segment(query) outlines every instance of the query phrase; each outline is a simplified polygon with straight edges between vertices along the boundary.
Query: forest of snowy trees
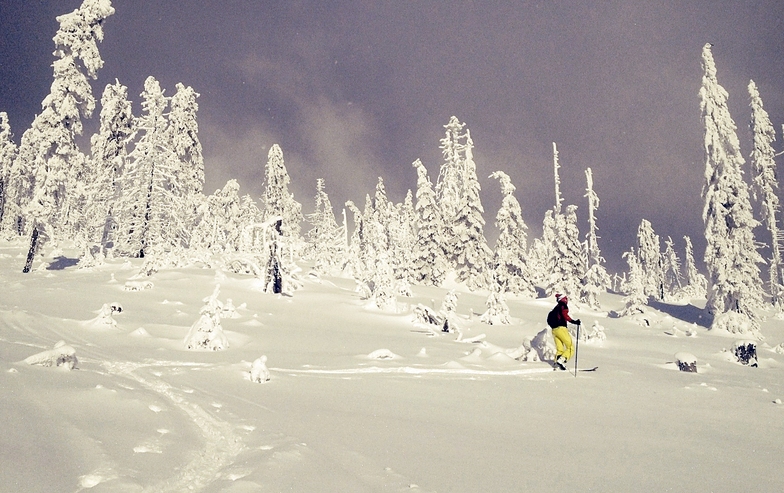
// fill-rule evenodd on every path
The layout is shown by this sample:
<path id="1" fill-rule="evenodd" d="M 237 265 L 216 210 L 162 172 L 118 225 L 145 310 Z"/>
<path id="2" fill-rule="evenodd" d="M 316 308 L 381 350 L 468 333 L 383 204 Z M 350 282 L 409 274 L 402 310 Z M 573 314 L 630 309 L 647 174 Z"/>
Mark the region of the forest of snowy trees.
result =
<path id="1" fill-rule="evenodd" d="M 704 132 L 705 178 L 703 189 L 706 248 L 704 259 L 707 276 L 700 273 L 689 236 L 679 245 L 668 236 L 663 243 L 648 220 L 641 220 L 635 245 L 624 255 L 629 271 L 612 277 L 604 266 L 597 218 L 600 202 L 591 168 L 585 170 L 588 232 L 578 230 L 578 205 L 563 203 L 560 188 L 558 148 L 553 143 L 554 206 L 543 214 L 541 238 L 531 239 L 510 177 L 500 169 L 490 172 L 474 161 L 474 143 L 467 125 L 454 116 L 445 124 L 440 146 L 443 158 L 434 182 L 421 160 L 412 164 L 418 182 L 399 204 L 387 197 L 383 177 L 362 204 L 331 204 L 325 179 L 316 181 L 314 210 L 306 215 L 288 188 L 291 181 L 280 146 L 271 144 L 264 169 L 264 192 L 258 199 L 241 194 L 236 179 L 210 195 L 204 195 L 204 161 L 197 127 L 198 92 L 180 83 L 170 97 L 153 76 L 145 80 L 140 115 L 134 115 L 127 88 L 118 81 L 105 87 L 100 100 L 100 125 L 85 151 L 76 144 L 83 132 L 82 119 L 91 117 L 97 107 L 90 83 L 103 64 L 98 49 L 104 21 L 115 13 L 109 0 L 85 0 L 77 11 L 58 17 L 53 82 L 39 113 L 16 145 L 6 113 L 0 112 L 0 233 L 5 239 L 24 238 L 30 247 L 23 271 L 30 272 L 45 243 L 55 248 L 72 239 L 81 251 L 79 265 L 86 268 L 116 257 L 145 258 L 143 273 L 150 275 L 159 269 L 191 264 L 216 265 L 259 276 L 269 292 L 291 292 L 297 288 L 298 263 L 311 265 L 314 275 L 337 274 L 352 275 L 362 293 L 381 308 L 394 307 L 397 296 L 405 296 L 415 284 L 463 283 L 468 289 L 488 291 L 488 313 L 504 313 L 506 296 L 533 297 L 563 293 L 593 309 L 600 309 L 600 293 L 612 290 L 625 294 L 626 307 L 618 316 L 643 312 L 648 301 L 670 302 L 705 297 L 715 328 L 760 336 L 760 311 L 767 303 L 783 313 L 774 141 L 775 133 L 753 80 L 749 85 L 753 146 L 748 184 L 735 126 L 727 107 L 727 93 L 719 84 L 710 44 L 702 49 L 703 80 L 699 95 Z M 485 237 L 485 212 L 480 199 L 479 173 L 497 180 L 502 200 L 494 222 L 498 235 L 493 249 Z M 753 229 L 763 223 L 768 231 L 771 258 L 763 260 Z M 767 282 L 761 281 L 761 266 L 766 264 Z M 752 200 L 760 205 L 756 220 Z"/>

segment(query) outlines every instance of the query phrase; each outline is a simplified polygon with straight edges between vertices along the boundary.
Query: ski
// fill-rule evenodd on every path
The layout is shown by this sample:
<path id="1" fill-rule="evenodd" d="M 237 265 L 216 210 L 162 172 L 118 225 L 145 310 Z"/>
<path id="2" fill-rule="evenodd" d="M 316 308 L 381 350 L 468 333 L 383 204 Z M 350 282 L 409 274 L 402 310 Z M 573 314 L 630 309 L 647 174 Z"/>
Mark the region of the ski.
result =
<path id="1" fill-rule="evenodd" d="M 597 370 L 598 368 L 598 366 L 594 366 L 596 367 L 588 368 L 583 368 L 577 370 L 580 372 L 592 372 Z"/>

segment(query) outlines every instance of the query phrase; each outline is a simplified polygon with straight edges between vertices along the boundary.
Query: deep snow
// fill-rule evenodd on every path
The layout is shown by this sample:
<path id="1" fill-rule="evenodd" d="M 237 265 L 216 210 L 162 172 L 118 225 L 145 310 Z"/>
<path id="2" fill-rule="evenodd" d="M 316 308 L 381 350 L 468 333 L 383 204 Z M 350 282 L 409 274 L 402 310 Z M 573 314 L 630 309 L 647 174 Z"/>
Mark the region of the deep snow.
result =
<path id="1" fill-rule="evenodd" d="M 555 300 L 508 300 L 512 325 L 486 325 L 479 321 L 487 295 L 459 290 L 457 310 L 463 338 L 413 324 L 416 303 L 438 308 L 448 289 L 412 286 L 413 298 L 398 297 L 399 313 L 382 312 L 360 299 L 350 278 L 303 276 L 304 287 L 291 297 L 265 294 L 255 278 L 198 267 L 163 271 L 147 279 L 134 278 L 141 262 L 117 260 L 100 267 L 79 270 L 74 265 L 75 252 L 65 249 L 65 257 L 45 260 L 55 267 L 22 274 L 24 244 L 0 243 L 0 490 L 10 492 L 65 491 L 113 492 L 406 491 L 456 492 L 557 491 L 784 491 L 784 387 L 784 356 L 772 349 L 784 340 L 784 322 L 770 318 L 763 324 L 758 369 L 740 365 L 726 352 L 737 339 L 708 331 L 698 306 L 660 304 L 637 318 L 609 319 L 606 312 L 622 308 L 620 296 L 603 296 L 603 313 L 575 307 L 571 310 L 589 330 L 596 320 L 604 329 L 606 341 L 579 343 L 580 367 L 600 366 L 597 372 L 553 372 L 547 363 L 514 361 L 523 338 L 532 338 L 545 327 L 544 320 Z M 237 317 L 220 319 L 229 347 L 224 351 L 187 350 L 183 341 L 218 283 L 220 301 L 236 310 Z M 60 340 L 75 350 L 76 369 L 26 364 L 25 359 L 53 348 Z M 678 372 L 675 354 L 684 352 L 697 358 L 698 374 Z M 265 355 L 270 380 L 251 382 L 252 364 Z M 107 316 L 104 305 L 117 302 L 123 309 Z"/>

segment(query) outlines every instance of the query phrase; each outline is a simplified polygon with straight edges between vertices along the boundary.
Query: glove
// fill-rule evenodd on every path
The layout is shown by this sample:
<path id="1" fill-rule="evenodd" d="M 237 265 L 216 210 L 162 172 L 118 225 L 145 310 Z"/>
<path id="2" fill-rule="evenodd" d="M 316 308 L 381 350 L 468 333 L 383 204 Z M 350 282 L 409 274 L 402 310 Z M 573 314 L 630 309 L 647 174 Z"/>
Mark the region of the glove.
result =
<path id="1" fill-rule="evenodd" d="M 581 320 L 579 319 L 577 319 L 573 321 L 574 324 L 580 326 L 581 324 Z"/>

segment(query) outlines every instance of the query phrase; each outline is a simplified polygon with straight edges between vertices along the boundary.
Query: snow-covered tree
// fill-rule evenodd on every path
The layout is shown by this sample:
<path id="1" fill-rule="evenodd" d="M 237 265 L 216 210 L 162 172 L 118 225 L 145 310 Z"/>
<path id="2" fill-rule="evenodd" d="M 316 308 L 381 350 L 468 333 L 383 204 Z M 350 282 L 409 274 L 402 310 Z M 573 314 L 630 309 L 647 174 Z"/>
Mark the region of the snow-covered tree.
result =
<path id="1" fill-rule="evenodd" d="M 154 245 L 165 249 L 178 246 L 177 230 L 184 225 L 178 224 L 180 187 L 178 182 L 180 167 L 176 154 L 169 144 L 168 120 L 165 113 L 168 106 L 168 100 L 156 79 L 151 76 L 146 79 L 142 95 L 143 114 L 137 120 L 137 127 L 141 135 L 129 157 L 127 169 L 123 176 L 122 223 L 125 229 L 120 240 L 123 249 L 133 256 L 144 257 Z"/>
<path id="2" fill-rule="evenodd" d="M 333 268 L 342 264 L 343 256 L 344 231 L 336 222 L 331 203 L 325 189 L 324 179 L 319 178 L 316 185 L 317 191 L 315 199 L 315 211 L 306 217 L 312 227 L 307 234 L 310 252 L 310 258 L 315 261 L 315 268 L 318 272 L 327 273 Z"/>
<path id="3" fill-rule="evenodd" d="M 465 157 L 462 171 L 463 194 L 460 204 L 454 219 L 451 238 L 455 242 L 452 246 L 454 254 L 453 263 L 457 273 L 457 281 L 466 283 L 467 287 L 472 290 L 488 286 L 490 281 L 489 263 L 492 257 L 492 251 L 489 247 L 483 232 L 485 222 L 483 216 L 484 210 L 482 206 L 479 193 L 481 188 L 476 173 L 476 166 L 473 159 L 473 144 L 470 133 L 466 131 Z"/>
<path id="4" fill-rule="evenodd" d="M 772 145 L 775 140 L 775 131 L 771 123 L 767 112 L 764 108 L 762 100 L 756 85 L 753 80 L 747 85 L 750 97 L 751 117 L 750 127 L 753 139 L 753 149 L 751 155 L 751 163 L 754 174 L 752 191 L 755 199 L 761 201 L 761 215 L 770 235 L 771 255 L 769 262 L 769 270 L 768 289 L 774 304 L 779 312 L 784 312 L 784 288 L 781 277 L 782 260 L 781 255 L 781 242 L 784 238 L 779 231 L 777 215 L 779 209 L 778 184 L 774 158 L 775 152 Z"/>
<path id="5" fill-rule="evenodd" d="M 13 228 L 6 228 L 4 224 L 9 223 L 13 225 L 15 216 L 19 214 L 17 210 L 18 206 L 16 202 L 15 188 L 12 184 L 12 169 L 17 153 L 17 147 L 13 139 L 7 113 L 0 111 L 0 233 L 4 230 L 10 230 Z M 13 176 L 14 180 L 18 180 L 22 177 Z M 11 218 L 10 222 L 5 218 Z"/>
<path id="6" fill-rule="evenodd" d="M 728 93 L 718 82 L 710 44 L 706 44 L 702 51 L 703 80 L 699 93 L 701 116 L 704 130 L 705 182 L 702 194 L 705 200 L 703 215 L 707 244 L 705 256 L 709 283 L 707 309 L 714 314 L 713 328 L 739 332 L 759 333 L 759 317 L 755 312 L 762 304 L 762 295 L 758 264 L 762 259 L 756 247 L 753 230 L 758 223 L 753 216 L 749 198 L 748 188 L 743 178 L 742 166 L 744 162 L 736 133 L 736 126 L 730 115 L 727 103 Z"/>
<path id="7" fill-rule="evenodd" d="M 501 292 L 509 292 L 531 297 L 535 296 L 535 287 L 526 261 L 527 253 L 527 226 L 523 219 L 520 205 L 514 195 L 515 188 L 507 174 L 501 171 L 496 171 L 489 176 L 499 180 L 503 197 L 501 206 L 496 216 L 495 225 L 499 231 L 492 263 L 494 279 L 501 287 Z"/>
<path id="8" fill-rule="evenodd" d="M 441 166 L 435 190 L 438 202 L 444 222 L 448 225 L 453 221 L 459 210 L 464 186 L 463 181 L 463 175 L 465 144 L 462 142 L 466 136 L 462 131 L 466 124 L 459 121 L 457 117 L 452 116 L 448 124 L 444 126 L 446 135 L 440 140 L 440 147 L 444 160 Z"/>
<path id="9" fill-rule="evenodd" d="M 637 313 L 644 313 L 644 307 L 648 302 L 648 297 L 645 293 L 645 289 L 647 282 L 647 278 L 638 261 L 633 249 L 623 255 L 627 262 L 629 267 L 629 274 L 623 287 L 626 295 L 623 299 L 625 306 L 619 316 L 628 316 Z"/>
<path id="10" fill-rule="evenodd" d="M 39 244 L 39 236 L 43 229 L 50 228 L 54 234 L 69 224 L 69 208 L 72 189 L 86 160 L 76 145 L 75 138 L 83 132 L 81 118 L 89 118 L 96 106 L 88 78 L 96 79 L 98 70 L 104 65 L 96 46 L 103 38 L 102 23 L 115 12 L 109 0 L 85 0 L 80 7 L 71 13 L 57 17 L 60 27 L 53 39 L 55 44 L 54 80 L 49 94 L 42 103 L 42 111 L 34 120 L 30 128 L 23 134 L 18 156 L 20 173 L 33 177 L 30 192 L 30 200 L 25 207 L 24 214 L 32 225 L 31 241 L 26 264 L 23 271 L 28 273 Z"/>
<path id="11" fill-rule="evenodd" d="M 577 223 L 577 205 L 568 205 L 565 214 L 558 213 L 551 215 L 553 221 L 552 230 L 553 235 L 552 242 L 549 248 L 552 253 L 548 263 L 548 275 L 546 289 L 548 296 L 553 296 L 557 293 L 562 293 L 571 297 L 577 297 L 580 292 L 580 285 L 585 273 L 585 263 L 584 253 L 579 238 L 579 231 Z"/>
<path id="12" fill-rule="evenodd" d="M 556 202 L 554 210 L 556 214 L 560 214 L 562 209 L 562 204 L 563 200 L 560 189 L 560 181 L 559 170 L 560 166 L 558 158 L 559 154 L 558 153 L 557 146 L 555 142 L 553 142 L 553 161 L 555 193 Z"/>
<path id="13" fill-rule="evenodd" d="M 390 256 L 392 260 L 396 278 L 404 284 L 409 284 L 417 281 L 415 274 L 415 248 L 417 240 L 417 232 L 416 228 L 417 216 L 414 208 L 412 191 L 408 189 L 404 202 L 395 206 L 395 219 L 390 227 Z"/>
<path id="14" fill-rule="evenodd" d="M 244 228 L 252 225 L 259 218 L 253 218 L 251 223 L 243 222 L 241 216 L 241 200 L 238 192 L 240 187 L 236 180 L 229 180 L 223 188 L 206 197 L 198 209 L 199 219 L 191 237 L 190 249 L 203 250 L 217 254 L 228 252 L 235 252 L 239 250 L 241 238 Z"/>
<path id="15" fill-rule="evenodd" d="M 683 292 L 683 287 L 680 261 L 674 248 L 673 240 L 669 236 L 665 242 L 665 250 L 661 257 L 662 271 L 662 278 L 663 292 L 665 296 L 665 301 L 682 296 Z"/>
<path id="16" fill-rule="evenodd" d="M 284 163 L 283 152 L 278 144 L 273 144 L 268 153 L 268 158 L 265 168 L 265 189 L 262 199 L 262 203 L 265 217 L 279 216 L 283 218 L 282 232 L 284 237 L 296 241 L 300 235 L 301 223 L 304 219 L 301 210 L 301 204 L 294 199 L 294 195 L 287 190 L 290 178 Z"/>
<path id="17" fill-rule="evenodd" d="M 171 97 L 168 118 L 167 135 L 169 144 L 180 166 L 177 185 L 183 198 L 199 194 L 203 191 L 204 181 L 204 162 L 201 143 L 198 137 L 198 127 L 197 118 L 198 104 L 196 100 L 199 96 L 192 87 L 177 83 L 175 94 Z"/>
<path id="18" fill-rule="evenodd" d="M 501 285 L 497 282 L 495 282 L 487 299 L 486 304 L 487 309 L 480 317 L 480 321 L 489 325 L 507 325 L 511 323 L 509 316 L 509 308 L 506 302 L 504 292 Z"/>
<path id="19" fill-rule="evenodd" d="M 98 242 L 104 251 L 109 243 L 114 241 L 118 224 L 115 214 L 115 208 L 121 196 L 122 191 L 119 180 L 125 169 L 128 146 L 135 135 L 135 125 L 130 102 L 127 98 L 127 87 L 117 81 L 105 87 L 101 100 L 100 129 L 91 139 L 91 150 L 90 165 L 93 177 L 85 189 L 84 208 L 84 226 L 81 235 L 87 247 L 87 252 L 89 256 L 89 245 L 94 242 Z"/>
<path id="20" fill-rule="evenodd" d="M 707 281 L 704 275 L 700 273 L 696 266 L 693 251 L 693 246 L 690 237 L 684 236 L 685 245 L 686 243 L 684 261 L 685 267 L 684 272 L 684 293 L 693 298 L 701 298 L 706 296 L 707 285 Z"/>
<path id="21" fill-rule="evenodd" d="M 604 259 L 601 255 L 598 243 L 598 239 L 595 213 L 599 205 L 599 198 L 593 189 L 593 180 L 591 167 L 585 170 L 587 185 L 585 197 L 588 199 L 589 211 L 589 231 L 586 237 L 586 248 L 588 269 L 582 282 L 582 290 L 581 299 L 587 303 L 590 307 L 598 309 L 600 306 L 598 299 L 598 295 L 611 287 L 611 279 L 604 266 Z"/>
<path id="22" fill-rule="evenodd" d="M 220 285 L 216 285 L 213 294 L 203 299 L 204 304 L 200 311 L 200 317 L 191 327 L 184 341 L 185 345 L 188 349 L 196 349 L 219 350 L 228 349 L 229 345 L 229 341 L 224 332 L 220 321 L 223 310 L 223 305 L 218 298 L 220 290 Z"/>
<path id="23" fill-rule="evenodd" d="M 664 295 L 660 238 L 655 233 L 651 224 L 648 220 L 643 219 L 638 229 L 637 236 L 637 261 L 643 273 L 645 280 L 645 292 L 646 296 L 651 296 L 660 301 L 664 300 Z"/>
<path id="24" fill-rule="evenodd" d="M 447 267 L 443 249 L 442 224 L 443 218 L 437 202 L 436 194 L 428 177 L 426 169 L 420 160 L 416 160 L 413 164 L 418 176 L 416 197 L 417 231 L 414 266 L 415 272 L 415 280 L 426 284 L 438 286 L 442 283 L 448 267 Z"/>

